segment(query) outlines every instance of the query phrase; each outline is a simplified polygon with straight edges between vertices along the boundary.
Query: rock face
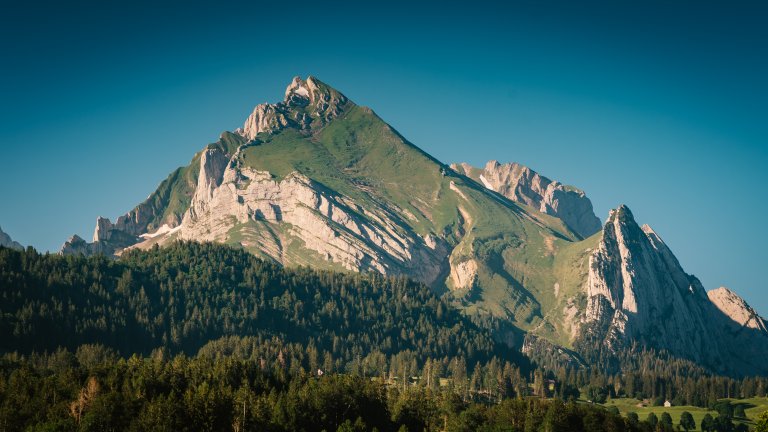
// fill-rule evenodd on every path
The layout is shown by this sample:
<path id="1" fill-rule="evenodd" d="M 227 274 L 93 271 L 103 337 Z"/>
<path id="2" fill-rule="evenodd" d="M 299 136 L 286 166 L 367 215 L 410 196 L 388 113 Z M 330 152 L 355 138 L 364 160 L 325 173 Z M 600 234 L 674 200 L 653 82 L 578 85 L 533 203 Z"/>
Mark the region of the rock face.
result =
<path id="1" fill-rule="evenodd" d="M 734 332 L 738 332 L 744 329 L 750 329 L 764 334 L 768 334 L 768 326 L 765 320 L 738 295 L 726 287 L 721 287 L 716 289 L 710 290 L 707 294 L 712 303 L 726 316 L 731 319 L 732 325 L 731 327 Z"/>
<path id="2" fill-rule="evenodd" d="M 18 249 L 20 250 L 24 248 L 21 244 L 17 242 L 12 240 L 12 239 L 9 235 L 2 231 L 2 228 L 0 228 L 0 246 L 14 249 Z"/>
<path id="3" fill-rule="evenodd" d="M 98 217 L 91 244 L 75 234 L 66 241 L 60 249 L 61 254 L 89 254 L 102 253 L 108 255 L 118 254 L 124 249 L 156 234 L 163 234 L 180 225 L 183 215 L 188 209 L 197 184 L 199 161 L 202 156 L 202 151 L 193 158 L 189 166 L 180 168 L 171 173 L 146 200 L 124 215 L 118 217 L 115 223 L 104 217 Z M 235 148 L 245 142 L 244 138 L 232 133 L 226 132 L 221 135 L 219 142 L 207 146 L 211 148 L 229 149 Z"/>
<path id="4" fill-rule="evenodd" d="M 136 229 L 133 225 L 125 223 L 125 216 L 118 219 L 118 224 L 113 224 L 109 219 L 102 217 L 97 217 L 96 227 L 93 235 L 92 244 L 87 242 L 79 236 L 74 235 L 68 239 L 60 249 L 60 254 L 79 254 L 88 255 L 97 254 L 112 255 L 127 247 L 135 244 L 139 241 L 140 237 L 129 232 L 134 231 L 141 231 Z"/>
<path id="5" fill-rule="evenodd" d="M 297 171 L 290 172 L 280 179 L 270 172 L 251 168 L 243 160 L 242 150 L 263 143 L 258 138 L 288 129 L 311 135 L 355 105 L 343 95 L 311 76 L 306 81 L 296 76 L 286 89 L 285 100 L 278 104 L 259 104 L 235 134 L 243 138 L 233 146 L 209 146 L 196 156 L 196 182 L 189 205 L 179 221 L 172 220 L 153 230 L 148 225 L 156 211 L 147 211 L 147 205 L 141 205 L 113 224 L 107 219 L 98 217 L 92 243 L 74 235 L 62 248 L 61 253 L 116 254 L 129 247 L 146 247 L 179 239 L 236 243 L 261 256 L 286 265 L 316 265 L 323 262 L 330 268 L 358 271 L 375 271 L 388 275 L 406 274 L 431 285 L 449 273 L 448 246 L 446 240 L 430 235 L 421 235 L 407 228 L 410 213 L 384 206 L 362 207 L 353 200 L 328 188 Z"/>
<path id="6" fill-rule="evenodd" d="M 558 238 L 577 239 L 557 219 L 527 215 L 527 211 L 454 173 L 403 138 L 367 108 L 359 107 L 339 92 L 310 76 L 305 80 L 293 78 L 281 103 L 258 105 L 234 135 L 241 137 L 227 145 L 212 145 L 201 151 L 193 162 L 196 175 L 188 204 L 178 224 L 165 223 L 152 229 L 127 229 L 99 219 L 93 244 L 77 239 L 63 251 L 103 251 L 108 244 L 116 253 L 127 247 L 144 248 L 177 240 L 214 241 L 241 246 L 259 256 L 286 265 L 303 265 L 349 271 L 374 271 L 387 275 L 406 275 L 439 290 L 452 289 L 462 297 L 491 279 L 499 289 L 495 297 L 476 309 L 507 317 L 524 308 L 530 316 L 539 313 L 533 297 L 516 293 L 519 285 L 512 275 L 497 276 L 504 261 L 526 251 L 524 247 L 508 248 L 499 238 L 509 238 L 522 245 L 527 235 L 536 240 L 528 253 L 539 254 L 540 243 Z M 486 258 L 477 259 L 481 251 Z"/>
<path id="7" fill-rule="evenodd" d="M 450 165 L 454 170 L 470 177 L 479 182 L 489 189 L 499 193 L 512 200 L 535 208 L 544 213 L 560 218 L 576 233 L 584 239 L 599 231 L 601 227 L 600 220 L 595 216 L 591 202 L 582 191 L 549 179 L 525 166 L 515 163 L 501 164 L 493 159 L 487 163 L 483 169 L 477 168 L 465 163 Z"/>
<path id="8" fill-rule="evenodd" d="M 206 149 L 195 157 L 189 167 L 180 168 L 170 175 L 146 201 L 118 219 L 114 224 L 108 219 L 99 216 L 92 243 L 88 243 L 78 236 L 71 237 L 60 249 L 61 254 L 100 254 L 113 255 L 148 238 L 152 238 L 154 233 L 164 234 L 180 225 L 183 216 L 189 208 L 192 194 L 197 193 L 199 159 L 206 155 L 211 158 L 210 149 Z M 307 132 L 320 128 L 343 113 L 347 108 L 354 105 L 344 95 L 312 77 L 308 77 L 306 81 L 296 76 L 286 90 L 284 101 L 276 104 L 259 104 L 246 120 L 243 127 L 236 130 L 234 134 L 225 132 L 219 142 L 212 147 L 222 150 L 221 158 L 229 158 L 239 146 L 254 139 L 261 133 L 274 133 L 286 128 L 292 128 Z M 213 189 L 209 183 L 207 189 Z"/>
<path id="9" fill-rule="evenodd" d="M 268 172 L 258 171 L 239 165 L 237 153 L 229 158 L 219 150 L 207 150 L 202 157 L 198 186 L 190 208 L 175 234 L 176 238 L 203 241 L 228 242 L 234 233 L 243 238 L 240 244 L 283 264 L 303 264 L 301 255 L 311 254 L 349 271 L 375 271 L 385 274 L 410 274 L 428 284 L 433 284 L 442 271 L 447 250 L 444 242 L 428 242 L 419 236 L 402 229 L 403 222 L 398 215 L 378 209 L 364 209 L 348 199 L 322 187 L 309 178 L 297 172 L 292 172 L 280 181 Z"/>
<path id="10" fill-rule="evenodd" d="M 587 305 L 582 318 L 583 332 L 580 337 L 599 341 L 606 349 L 617 352 L 635 342 L 647 347 L 666 350 L 674 355 L 688 359 L 722 372 L 757 373 L 768 373 L 768 365 L 753 360 L 768 355 L 768 340 L 764 321 L 735 294 L 723 288 L 714 291 L 708 295 L 697 278 L 685 273 L 677 260 L 663 241 L 649 226 L 639 227 L 628 207 L 622 206 L 611 212 L 602 232 L 602 239 L 590 258 L 586 285 Z M 743 330 L 750 344 L 750 350 L 760 357 L 740 356 L 744 349 L 734 344 L 732 335 Z"/>
<path id="11" fill-rule="evenodd" d="M 768 367 L 765 360 L 768 356 L 768 322 L 757 314 L 757 312 L 735 293 L 727 288 L 723 287 L 708 291 L 708 296 L 717 310 L 722 313 L 713 323 L 720 339 L 731 354 L 736 357 L 739 364 L 745 364 L 742 368 L 742 372 L 764 374 L 768 373 Z"/>
<path id="12" fill-rule="evenodd" d="M 705 333 L 690 330 L 706 328 L 703 308 L 708 302 L 705 291 L 697 279 L 684 273 L 678 262 L 658 236 L 648 226 L 638 227 L 629 208 L 622 206 L 611 212 L 603 229 L 601 242 L 590 258 L 589 271 L 586 287 L 588 302 L 586 310 L 586 321 L 599 324 L 605 333 L 605 342 L 609 347 L 616 348 L 625 341 L 633 339 L 646 339 L 648 344 L 667 348 L 676 353 L 700 353 L 704 351 Z"/>
<path id="13" fill-rule="evenodd" d="M 305 81 L 296 76 L 286 90 L 284 101 L 276 104 L 265 103 L 257 105 L 252 113 L 247 119 L 243 127 L 234 131 L 249 140 L 255 139 L 259 133 L 272 133 L 287 127 L 303 130 L 315 129 L 321 127 L 340 115 L 348 105 L 348 99 L 342 94 L 311 76 Z"/>

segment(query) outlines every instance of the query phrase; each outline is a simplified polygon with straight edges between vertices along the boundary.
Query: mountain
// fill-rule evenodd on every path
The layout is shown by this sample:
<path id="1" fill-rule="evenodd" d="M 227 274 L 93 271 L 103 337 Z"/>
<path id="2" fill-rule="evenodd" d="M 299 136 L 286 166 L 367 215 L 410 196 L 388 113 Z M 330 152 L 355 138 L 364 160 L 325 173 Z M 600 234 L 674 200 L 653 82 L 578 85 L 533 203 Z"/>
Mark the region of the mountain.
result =
<path id="1" fill-rule="evenodd" d="M 731 371 L 768 373 L 768 367 L 762 359 L 768 358 L 768 334 L 763 320 L 736 294 L 723 288 L 707 293 L 698 279 L 685 273 L 678 261 L 657 233 L 647 225 L 638 226 L 629 208 L 622 206 L 610 213 L 597 246 L 590 256 L 586 288 L 587 305 L 581 323 L 583 330 L 580 337 L 588 341 L 586 348 L 599 347 L 615 352 L 627 348 L 633 341 L 645 346 L 662 348 L 677 356 L 687 358 L 720 371 Z M 746 345 L 735 343 L 734 334 L 740 334 L 740 341 Z"/>
<path id="2" fill-rule="evenodd" d="M 768 374 L 768 367 L 748 356 L 768 354 L 768 339 L 759 327 L 734 328 L 734 309 L 745 308 L 737 297 L 725 304 L 718 295 L 711 300 L 697 279 L 685 273 L 671 251 L 649 227 L 640 227 L 624 205 L 613 211 L 602 228 L 585 193 L 551 180 L 523 166 L 490 161 L 482 170 L 462 163 L 448 167 L 406 140 L 369 108 L 356 105 L 339 91 L 312 77 L 296 78 L 288 85 L 282 102 L 257 105 L 239 130 L 222 133 L 218 141 L 197 152 L 188 166 L 177 169 L 142 203 L 115 222 L 99 217 L 92 243 L 75 236 L 64 245 L 61 253 L 120 254 L 127 250 L 169 245 L 179 240 L 212 241 L 239 247 L 277 265 L 406 276 L 426 284 L 467 314 L 497 322 L 498 338 L 519 348 L 531 337 L 586 355 L 616 355 L 635 344 L 696 362 L 715 371 L 732 374 Z M 739 342 L 750 346 L 746 356 L 731 336 L 738 333 Z"/>
<path id="3" fill-rule="evenodd" d="M 24 249 L 23 245 L 15 241 L 6 233 L 2 231 L 2 228 L 0 228 L 0 246 L 15 249 Z"/>
<path id="4" fill-rule="evenodd" d="M 568 243 L 579 238 L 559 219 L 531 210 L 504 198 L 456 172 L 409 143 L 368 108 L 358 106 L 343 95 L 311 76 L 305 81 L 297 78 L 288 86 L 283 103 L 258 105 L 240 130 L 223 133 L 220 140 L 197 154 L 181 176 L 174 172 L 147 201 L 113 223 L 99 218 L 93 242 L 78 245 L 68 241 L 62 252 L 118 251 L 133 243 L 130 247 L 145 248 L 179 239 L 221 242 L 240 246 L 261 257 L 288 266 L 302 265 L 346 271 L 375 271 L 388 275 L 406 275 L 432 286 L 437 292 L 453 291 L 459 299 L 474 296 L 470 308 L 509 318 L 517 317 L 523 322 L 533 322 L 540 313 L 540 306 L 532 294 L 519 289 L 520 283 L 503 265 L 547 258 L 556 243 Z"/>
<path id="5" fill-rule="evenodd" d="M 465 163 L 450 165 L 453 169 L 479 182 L 489 189 L 499 193 L 513 201 L 530 206 L 543 213 L 549 214 L 559 218 L 584 239 L 601 230 L 601 222 L 594 213 L 591 202 L 584 192 L 572 186 L 567 186 L 543 176 L 525 166 L 515 163 L 501 164 L 493 159 L 487 163 L 484 168 L 477 168 Z"/>

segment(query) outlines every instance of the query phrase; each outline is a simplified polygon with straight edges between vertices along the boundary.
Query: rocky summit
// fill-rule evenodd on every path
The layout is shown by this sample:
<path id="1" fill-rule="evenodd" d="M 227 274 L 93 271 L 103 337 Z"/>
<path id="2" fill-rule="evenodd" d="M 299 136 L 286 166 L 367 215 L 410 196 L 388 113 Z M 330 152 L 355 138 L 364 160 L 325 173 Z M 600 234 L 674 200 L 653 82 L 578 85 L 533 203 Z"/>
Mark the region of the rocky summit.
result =
<path id="1" fill-rule="evenodd" d="M 525 334 L 561 347 L 577 349 L 587 343 L 593 348 L 615 353 L 634 345 L 665 351 L 716 371 L 731 374 L 768 374 L 768 365 L 755 359 L 768 358 L 768 334 L 765 321 L 732 291 L 722 288 L 707 293 L 698 279 L 686 273 L 659 235 L 647 226 L 640 226 L 624 205 L 611 212 L 605 224 L 600 223 L 584 191 L 547 178 L 520 164 L 490 161 L 481 169 L 463 163 L 447 166 L 409 142 L 368 108 L 357 105 L 338 91 L 313 77 L 291 81 L 281 103 L 257 105 L 238 130 L 222 133 L 218 141 L 204 147 L 188 164 L 172 172 L 145 201 L 114 222 L 99 217 L 91 243 L 75 235 L 61 249 L 62 253 L 119 255 L 127 249 L 166 245 L 179 239 L 227 243 L 284 266 L 308 266 L 333 270 L 401 275 L 423 282 L 467 314 L 489 317 L 501 324 L 498 337 L 521 349 Z"/>
<path id="2" fill-rule="evenodd" d="M 541 212 L 558 217 L 583 238 L 589 237 L 599 231 L 601 227 L 600 221 L 593 211 L 592 204 L 583 191 L 571 186 L 567 186 L 543 176 L 525 166 L 515 163 L 501 164 L 497 161 L 493 160 L 487 163 L 483 169 L 477 168 L 465 163 L 450 165 L 453 169 L 474 179 L 489 189 L 501 194 L 510 200 L 530 206 Z"/>

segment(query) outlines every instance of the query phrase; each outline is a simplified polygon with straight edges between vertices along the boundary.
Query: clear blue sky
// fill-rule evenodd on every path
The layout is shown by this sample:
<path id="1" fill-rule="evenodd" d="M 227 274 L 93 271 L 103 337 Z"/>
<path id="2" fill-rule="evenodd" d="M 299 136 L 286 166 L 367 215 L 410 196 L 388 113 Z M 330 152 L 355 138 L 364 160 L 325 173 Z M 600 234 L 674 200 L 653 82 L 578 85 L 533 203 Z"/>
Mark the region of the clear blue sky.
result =
<path id="1" fill-rule="evenodd" d="M 411 141 L 445 162 L 462 161 L 481 164 L 490 159 L 522 162 L 548 176 L 586 189 L 602 219 L 618 204 L 627 203 L 641 223 L 651 224 L 673 249 L 688 272 L 698 275 L 708 289 L 727 284 L 768 315 L 768 294 L 765 280 L 768 156 L 768 5 L 758 1 L 641 1 L 572 2 L 524 1 L 505 6 L 483 1 L 413 5 L 390 2 L 371 3 L 221 2 L 215 8 L 198 2 L 165 2 L 162 7 L 136 1 L 28 5 L 26 1 L 4 6 L 0 21 L 0 226 L 20 242 L 53 251 L 73 232 L 90 239 L 97 215 L 115 218 L 143 200 L 172 169 L 187 163 L 196 152 L 224 131 L 238 127 L 256 103 L 279 100 L 292 76 L 312 74 L 373 109 Z"/>

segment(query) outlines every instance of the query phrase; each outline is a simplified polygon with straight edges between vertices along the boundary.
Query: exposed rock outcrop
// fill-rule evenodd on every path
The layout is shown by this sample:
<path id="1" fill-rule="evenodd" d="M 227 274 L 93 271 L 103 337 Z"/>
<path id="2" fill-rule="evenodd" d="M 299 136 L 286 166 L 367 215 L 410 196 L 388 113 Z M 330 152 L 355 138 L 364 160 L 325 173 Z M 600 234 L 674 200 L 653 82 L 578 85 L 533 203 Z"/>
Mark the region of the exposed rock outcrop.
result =
<path id="1" fill-rule="evenodd" d="M 85 255 L 102 254 L 109 256 L 113 255 L 125 248 L 137 243 L 140 237 L 131 234 L 125 230 L 119 228 L 108 219 L 98 216 L 92 242 L 89 243 L 79 236 L 75 234 L 67 240 L 58 252 L 65 255 L 70 254 L 81 254 Z"/>
<path id="2" fill-rule="evenodd" d="M 149 237 L 160 230 L 175 229 L 181 224 L 183 216 L 190 207 L 192 193 L 210 194 L 217 185 L 209 184 L 201 188 L 195 186 L 199 181 L 192 184 L 200 164 L 194 160 L 190 167 L 180 168 L 170 175 L 146 201 L 118 219 L 114 224 L 106 218 L 99 218 L 92 243 L 88 243 L 78 236 L 71 237 L 60 249 L 61 254 L 75 253 L 84 254 L 103 253 L 111 256 Z M 247 141 L 252 140 L 260 133 L 273 133 L 288 127 L 307 132 L 324 126 L 354 104 L 341 93 L 311 76 L 305 81 L 296 76 L 286 89 L 284 101 L 276 104 L 259 104 L 246 120 L 243 127 L 236 130 L 234 136 L 240 136 L 239 140 L 226 131 L 218 143 L 202 152 L 201 158 L 219 157 L 229 159 L 230 151 Z M 212 153 L 212 149 L 219 149 L 220 153 Z M 205 201 L 197 199 L 202 206 Z"/>
<path id="3" fill-rule="evenodd" d="M 638 226 L 628 208 L 622 206 L 611 212 L 603 230 L 601 242 L 590 258 L 587 285 L 588 302 L 586 312 L 586 321 L 599 323 L 605 330 L 605 343 L 611 347 L 616 347 L 625 341 L 633 339 L 645 339 L 650 344 L 668 349 L 675 353 L 698 354 L 704 352 L 705 334 L 690 330 L 706 328 L 704 305 L 708 303 L 705 291 L 697 279 L 686 274 L 664 243 L 650 228 Z"/>
<path id="4" fill-rule="evenodd" d="M 21 244 L 15 241 L 6 233 L 2 231 L 2 228 L 0 228 L 0 246 L 6 247 L 14 249 L 18 249 L 20 250 L 24 248 Z"/>
<path id="5" fill-rule="evenodd" d="M 446 271 L 447 245 L 443 239 L 423 238 L 403 228 L 404 224 L 400 216 L 384 209 L 363 209 L 347 198 L 334 193 L 300 173 L 294 172 L 279 180 L 269 173 L 239 166 L 236 154 L 230 159 L 218 149 L 208 149 L 202 156 L 197 188 L 191 206 L 178 229 L 149 240 L 152 244 L 176 238 L 203 241 L 229 242 L 235 233 L 248 232 L 251 239 L 258 238 L 258 245 L 243 239 L 240 245 L 266 255 L 282 264 L 304 264 L 300 260 L 302 253 L 314 253 L 326 260 L 348 270 L 357 271 L 373 270 L 385 274 L 407 274 L 428 284 L 434 284 L 439 276 Z"/>
<path id="6" fill-rule="evenodd" d="M 457 263 L 452 263 L 450 275 L 453 287 L 456 289 L 464 289 L 471 288 L 475 283 L 477 276 L 478 265 L 474 258 Z"/>
<path id="7" fill-rule="evenodd" d="M 299 77 L 295 77 L 286 89 L 284 101 L 276 104 L 265 103 L 257 105 L 251 115 L 247 118 L 243 127 L 235 132 L 252 141 L 260 133 L 273 133 L 287 127 L 291 127 L 301 130 L 308 130 L 321 127 L 339 115 L 346 109 L 350 102 L 344 95 L 321 82 L 310 75 L 305 82 Z"/>
<path id="8" fill-rule="evenodd" d="M 451 169 L 468 176 L 479 182 L 489 189 L 499 193 L 509 199 L 535 208 L 544 213 L 560 218 L 575 232 L 583 238 L 589 237 L 599 231 L 601 227 L 600 220 L 595 216 L 591 202 L 582 191 L 549 179 L 525 166 L 515 163 L 501 164 L 493 159 L 487 163 L 484 168 L 477 168 L 465 163 L 451 165 Z"/>
<path id="9" fill-rule="evenodd" d="M 716 290 L 708 296 L 698 279 L 685 273 L 678 261 L 658 235 L 647 225 L 640 227 L 627 207 L 622 206 L 611 212 L 602 232 L 602 239 L 590 258 L 588 278 L 586 284 L 587 304 L 583 318 L 583 332 L 580 337 L 599 341 L 609 350 L 617 352 L 635 342 L 647 347 L 666 350 L 674 355 L 688 359 L 722 372 L 757 373 L 768 373 L 768 366 L 739 354 L 744 348 L 733 345 L 733 338 L 727 333 L 736 331 L 740 328 L 749 329 L 750 351 L 762 355 L 768 354 L 768 338 L 757 335 L 765 330 L 765 323 L 738 296 L 724 289 Z"/>
<path id="10" fill-rule="evenodd" d="M 768 358 L 768 322 L 762 317 L 740 297 L 736 293 L 722 286 L 707 293 L 715 311 L 715 317 L 710 324 L 713 329 L 711 333 L 729 355 L 725 366 L 730 367 L 734 365 L 744 374 L 768 374 L 768 363 L 764 360 Z"/>
<path id="11" fill-rule="evenodd" d="M 75 254 L 90 255 L 94 253 L 94 249 L 92 245 L 87 242 L 79 236 L 75 234 L 68 239 L 61 247 L 59 253 L 65 255 L 71 255 Z"/>
<path id="12" fill-rule="evenodd" d="M 736 293 L 725 287 L 722 287 L 708 291 L 707 295 L 712 302 L 725 316 L 729 318 L 733 324 L 732 329 L 737 332 L 743 328 L 756 330 L 758 332 L 768 335 L 768 325 L 764 319 L 758 315 L 756 311 L 751 307 L 740 297 Z"/>

